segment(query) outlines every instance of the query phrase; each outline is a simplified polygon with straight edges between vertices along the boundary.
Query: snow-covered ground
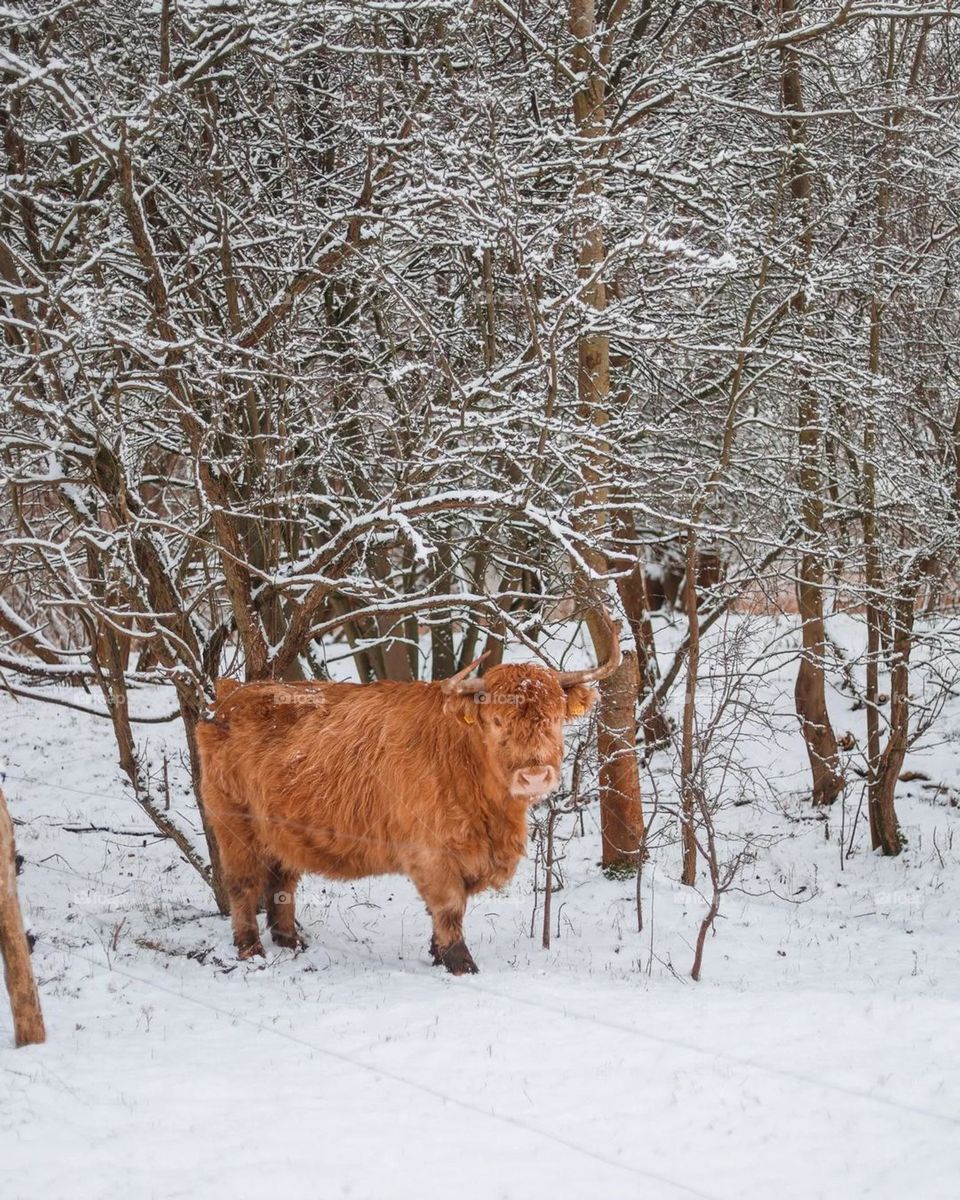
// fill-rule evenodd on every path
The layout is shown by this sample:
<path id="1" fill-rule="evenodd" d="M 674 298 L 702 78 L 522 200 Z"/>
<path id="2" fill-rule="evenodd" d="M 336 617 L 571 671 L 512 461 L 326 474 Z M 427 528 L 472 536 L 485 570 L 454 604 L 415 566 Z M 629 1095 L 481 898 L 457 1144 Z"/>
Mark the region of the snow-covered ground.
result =
<path id="1" fill-rule="evenodd" d="M 853 857 L 841 863 L 838 810 L 825 823 L 803 805 L 804 758 L 790 709 L 793 669 L 766 672 L 755 685 L 768 725 L 740 747 L 758 782 L 755 801 L 720 813 L 719 826 L 771 836 L 725 903 L 697 985 L 688 977 L 703 900 L 677 885 L 675 847 L 657 851 L 643 878 L 645 928 L 637 934 L 634 882 L 609 882 L 599 874 L 595 813 L 588 813 L 585 836 L 570 843 L 551 950 L 530 936 L 534 876 L 528 861 L 507 893 L 479 896 L 467 914 L 467 938 L 482 974 L 454 979 L 428 965 L 428 921 L 410 883 L 396 877 L 346 885 L 304 880 L 299 913 L 312 943 L 304 953 L 268 951 L 267 963 L 236 963 L 226 921 L 216 915 L 202 883 L 170 843 L 155 838 L 120 778 L 108 722 L 0 694 L 5 787 L 25 862 L 20 884 L 48 1026 L 46 1046 L 13 1051 L 8 1012 L 0 1005 L 0 1193 L 4 1200 L 286 1196 L 386 1200 L 452 1195 L 461 1198 L 673 1198 L 954 1197 L 960 1158 L 960 817 L 955 789 L 960 751 L 960 699 L 949 698 L 936 733 L 906 764 L 930 778 L 901 784 L 899 809 L 910 846 L 898 861 L 871 856 L 861 814 Z M 177 726 L 136 727 L 153 764 L 170 752 L 174 815 L 187 828 L 196 818 L 182 787 Z M 830 697 L 837 727 L 862 735 L 862 714 L 839 692 Z M 159 689 L 134 693 L 135 713 L 169 712 L 171 698 Z M 843 817 L 848 838 L 860 790 L 854 776 Z M 653 763 L 659 791 L 670 793 L 670 760 Z M 835 635 L 858 635 L 852 622 Z"/>

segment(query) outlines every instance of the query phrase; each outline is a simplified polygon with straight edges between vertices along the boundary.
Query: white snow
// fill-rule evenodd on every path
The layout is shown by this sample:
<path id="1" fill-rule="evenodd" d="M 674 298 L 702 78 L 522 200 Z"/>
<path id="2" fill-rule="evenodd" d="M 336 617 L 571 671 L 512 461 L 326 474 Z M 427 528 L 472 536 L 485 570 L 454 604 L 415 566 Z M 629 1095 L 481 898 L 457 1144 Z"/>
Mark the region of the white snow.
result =
<path id="1" fill-rule="evenodd" d="M 8 797 L 25 863 L 20 885 L 48 1027 L 47 1045 L 13 1051 L 8 1011 L 0 1004 L 0 1194 L 7 1200 L 294 1197 L 411 1200 L 451 1194 L 460 1200 L 714 1197 L 725 1200 L 953 1197 L 960 1154 L 960 959 L 958 952 L 960 817 L 954 785 L 960 753 L 960 699 L 948 699 L 939 742 L 913 752 L 906 765 L 931 779 L 901 784 L 899 808 L 910 847 L 898 861 L 871 856 L 861 815 L 856 853 L 841 866 L 836 810 L 825 824 L 801 801 L 805 761 L 790 711 L 791 665 L 763 678 L 760 696 L 773 728 L 742 750 L 778 799 L 723 811 L 718 824 L 739 823 L 775 838 L 724 902 L 699 985 L 687 978 L 703 901 L 676 883 L 675 847 L 659 850 L 644 876 L 645 930 L 636 934 L 634 884 L 602 879 L 593 809 L 583 838 L 571 841 L 550 951 L 531 938 L 532 864 L 525 863 L 509 891 L 475 899 L 465 929 L 482 974 L 457 980 L 428 965 L 428 921 L 410 883 L 396 877 L 346 885 L 304 880 L 299 913 L 312 944 L 302 955 L 269 951 L 267 964 L 239 964 L 205 886 L 168 843 L 157 839 L 119 778 L 108 721 L 0 695 Z M 165 748 L 172 756 L 172 812 L 181 824 L 197 823 L 177 760 L 179 730 L 172 724 L 136 729 L 155 769 Z M 838 729 L 862 730 L 849 698 L 830 698 Z M 169 712 L 169 693 L 139 688 L 137 712 Z M 654 762 L 659 789 L 670 790 L 669 760 Z M 844 815 L 848 837 L 857 798 L 854 788 Z"/>

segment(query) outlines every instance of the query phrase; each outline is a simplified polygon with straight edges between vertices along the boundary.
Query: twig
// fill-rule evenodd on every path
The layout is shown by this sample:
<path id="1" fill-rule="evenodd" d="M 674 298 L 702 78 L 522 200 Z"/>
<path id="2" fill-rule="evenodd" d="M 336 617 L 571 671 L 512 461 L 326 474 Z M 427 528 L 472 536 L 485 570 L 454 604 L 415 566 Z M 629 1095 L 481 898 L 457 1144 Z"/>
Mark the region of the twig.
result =
<path id="1" fill-rule="evenodd" d="M 65 832 L 73 834 L 83 834 L 97 832 L 109 833 L 118 836 L 143 838 L 150 837 L 161 839 L 166 839 L 168 835 L 155 829 L 147 830 L 121 829 L 105 826 L 100 826 L 91 824 L 82 826 L 74 825 L 61 825 L 60 828 Z"/>

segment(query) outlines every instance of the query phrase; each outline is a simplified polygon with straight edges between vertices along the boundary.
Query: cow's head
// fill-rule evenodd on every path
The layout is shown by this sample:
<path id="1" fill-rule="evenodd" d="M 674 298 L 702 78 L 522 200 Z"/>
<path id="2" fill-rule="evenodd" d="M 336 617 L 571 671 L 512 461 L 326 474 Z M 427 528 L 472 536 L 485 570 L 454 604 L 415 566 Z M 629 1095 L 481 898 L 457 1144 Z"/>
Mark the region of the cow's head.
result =
<path id="1" fill-rule="evenodd" d="M 588 712 L 597 699 L 597 691 L 588 685 L 614 672 L 621 660 L 618 633 L 615 624 L 605 615 L 611 644 L 606 663 L 580 671 L 557 671 L 535 663 L 497 665 L 480 678 L 467 678 L 480 661 L 480 658 L 441 684 L 449 714 L 472 730 L 488 767 L 512 794 L 519 797 L 540 797 L 557 789 L 564 748 L 563 725 L 568 721 Z"/>

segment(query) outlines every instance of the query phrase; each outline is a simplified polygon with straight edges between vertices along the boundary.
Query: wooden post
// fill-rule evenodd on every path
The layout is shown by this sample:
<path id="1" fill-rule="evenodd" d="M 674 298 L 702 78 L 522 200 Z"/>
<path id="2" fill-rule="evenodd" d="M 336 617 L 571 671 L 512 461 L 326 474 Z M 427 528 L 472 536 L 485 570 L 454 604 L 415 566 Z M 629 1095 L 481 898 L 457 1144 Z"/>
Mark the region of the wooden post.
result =
<path id="1" fill-rule="evenodd" d="M 13 826 L 2 790 L 0 790 L 0 953 L 3 959 L 5 979 L 13 1016 L 16 1047 L 45 1042 L 45 1030 L 38 994 L 32 970 L 29 948 L 23 925 L 16 885 L 16 865 Z"/>

